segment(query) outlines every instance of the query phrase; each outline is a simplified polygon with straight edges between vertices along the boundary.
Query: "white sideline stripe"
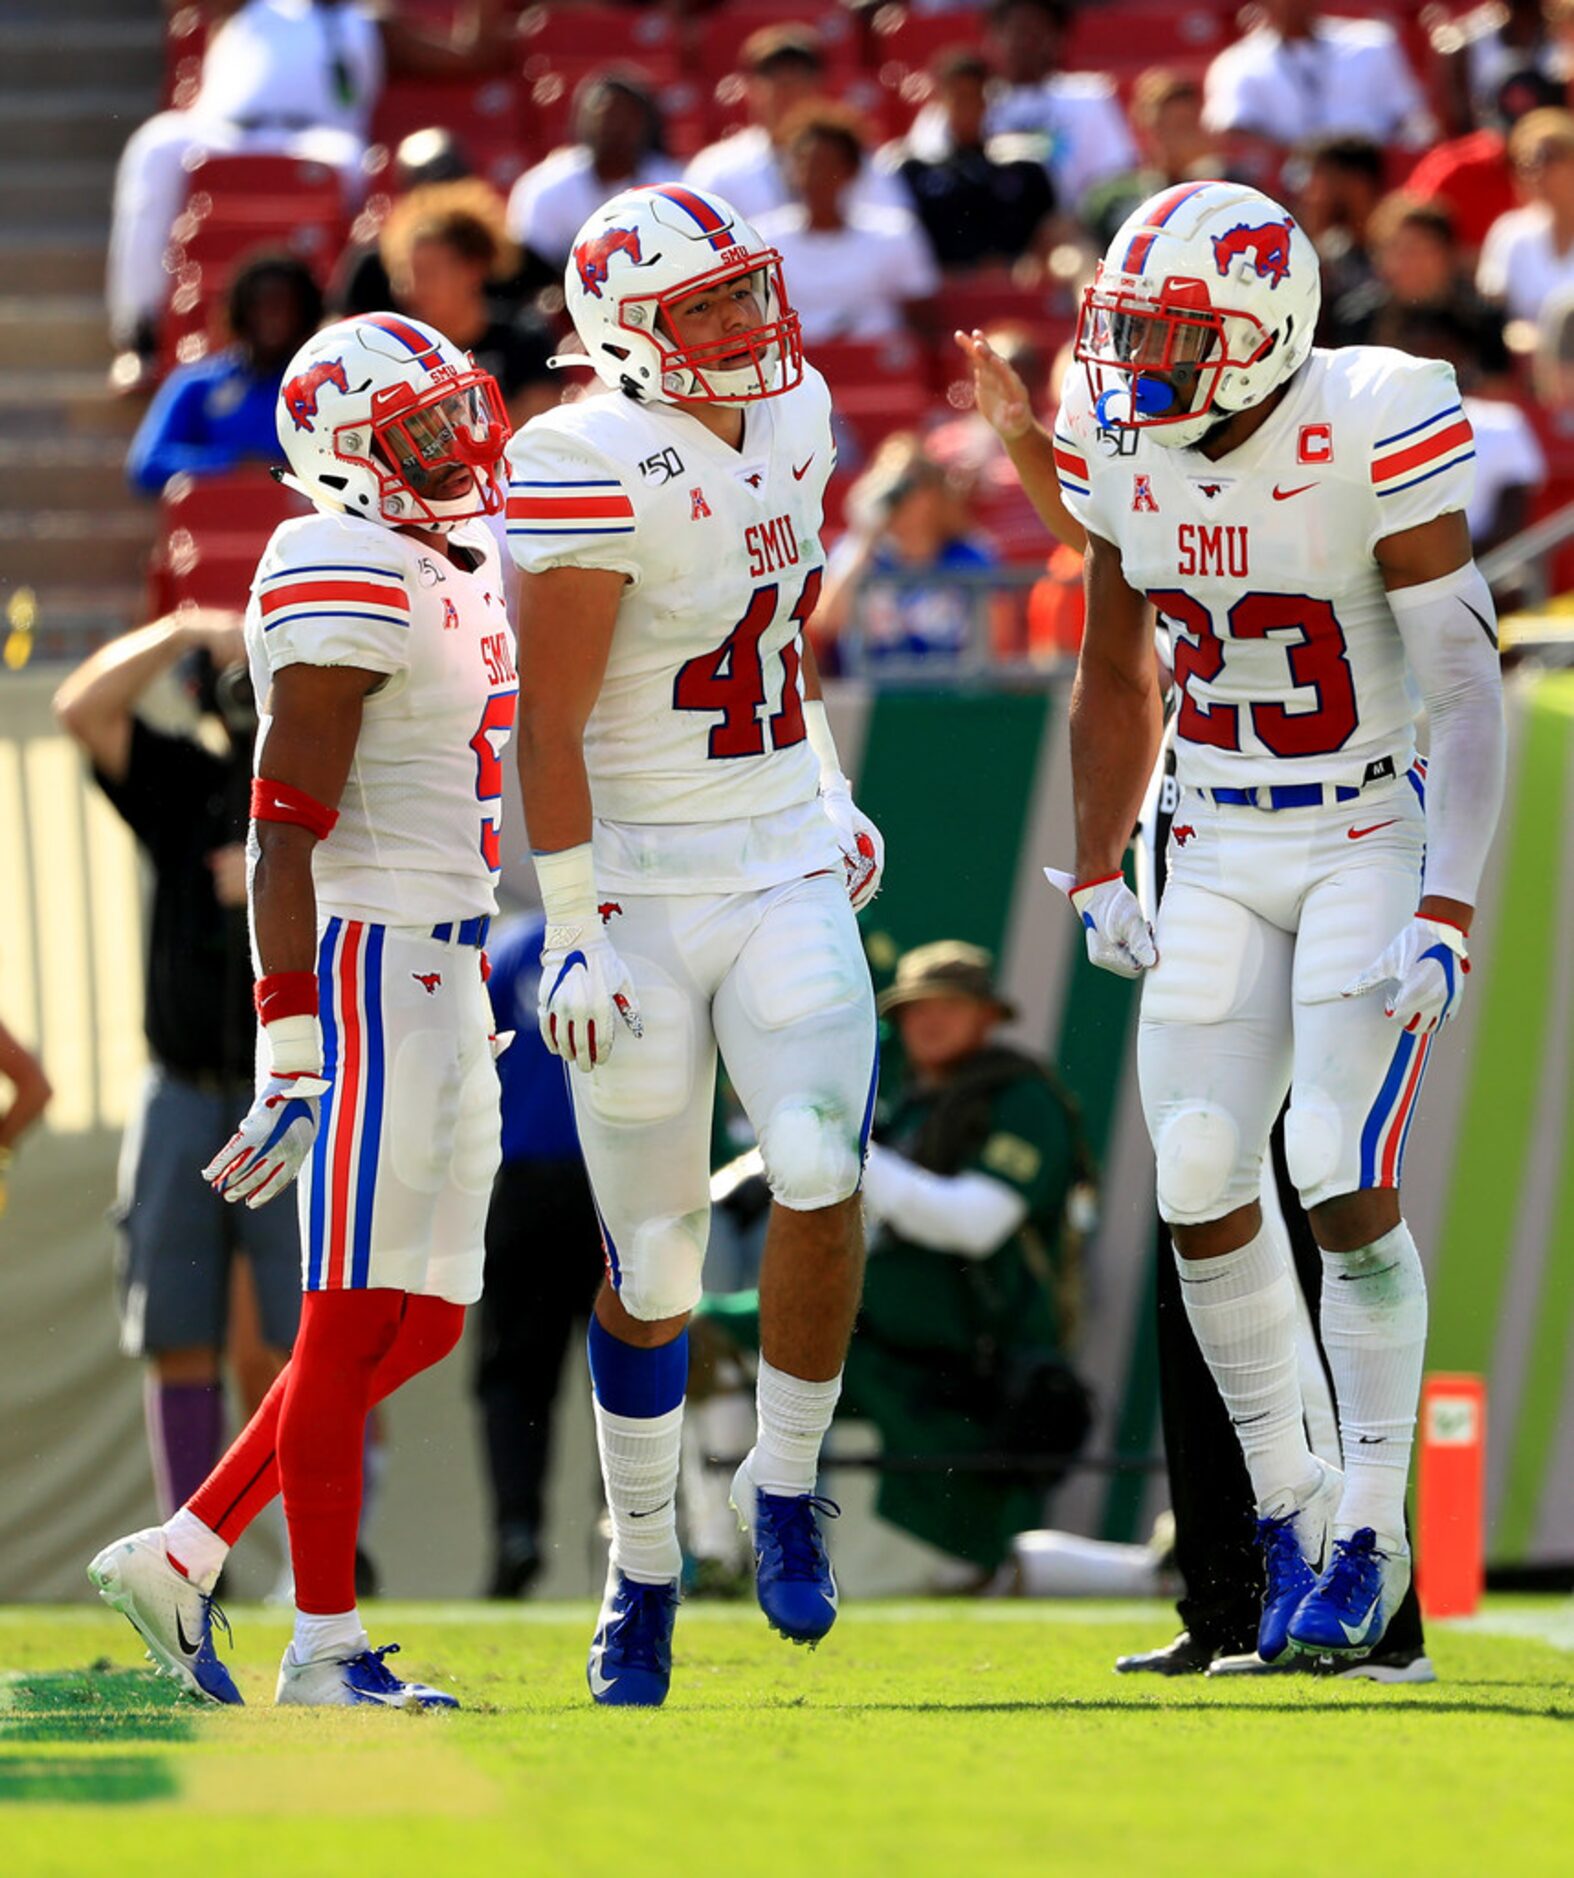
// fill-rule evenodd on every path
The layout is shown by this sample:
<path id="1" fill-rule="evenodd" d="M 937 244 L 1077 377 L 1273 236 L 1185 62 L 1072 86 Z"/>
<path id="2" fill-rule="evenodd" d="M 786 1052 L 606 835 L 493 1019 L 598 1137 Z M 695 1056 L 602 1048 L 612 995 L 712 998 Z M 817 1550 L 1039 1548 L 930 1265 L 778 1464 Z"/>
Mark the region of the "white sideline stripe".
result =
<path id="1" fill-rule="evenodd" d="M 1566 1598 L 1546 1611 L 1518 1611 L 1480 1614 L 1473 1617 L 1432 1621 L 1434 1627 L 1484 1636 L 1527 1639 L 1543 1642 L 1564 1651 L 1574 1651 L 1574 1611 Z"/>

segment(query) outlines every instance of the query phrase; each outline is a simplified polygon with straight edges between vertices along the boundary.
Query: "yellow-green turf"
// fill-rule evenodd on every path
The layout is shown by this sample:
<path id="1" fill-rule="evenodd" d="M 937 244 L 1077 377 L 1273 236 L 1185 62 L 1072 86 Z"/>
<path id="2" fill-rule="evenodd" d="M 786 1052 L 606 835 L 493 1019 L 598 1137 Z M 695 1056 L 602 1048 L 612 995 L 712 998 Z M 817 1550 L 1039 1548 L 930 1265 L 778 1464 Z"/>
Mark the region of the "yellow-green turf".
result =
<path id="1" fill-rule="evenodd" d="M 817 1653 L 791 1648 L 770 1634 L 752 1607 L 691 1605 L 680 1614 L 675 1692 L 664 1712 L 601 1711 L 588 1701 L 583 1678 L 588 1606 L 371 1606 L 373 1640 L 402 1642 L 396 1665 L 462 1694 L 461 1714 L 273 1710 L 270 1695 L 286 1622 L 276 1611 L 236 1611 L 234 1667 L 249 1707 L 219 1710 L 176 1699 L 141 1668 L 137 1640 L 119 1617 L 89 1608 L 0 1609 L 0 1873 L 5 1877 L 314 1878 L 315 1873 L 657 1878 L 725 1873 L 908 1878 L 908 1874 L 1333 1874 L 1337 1876 L 1574 1873 L 1574 1613 L 1567 1601 L 1495 1600 L 1473 1625 L 1435 1628 L 1436 1686 L 1383 1688 L 1299 1676 L 1225 1682 L 1115 1677 L 1114 1654 L 1164 1640 L 1169 1619 L 1156 1605 L 853 1604 Z"/>

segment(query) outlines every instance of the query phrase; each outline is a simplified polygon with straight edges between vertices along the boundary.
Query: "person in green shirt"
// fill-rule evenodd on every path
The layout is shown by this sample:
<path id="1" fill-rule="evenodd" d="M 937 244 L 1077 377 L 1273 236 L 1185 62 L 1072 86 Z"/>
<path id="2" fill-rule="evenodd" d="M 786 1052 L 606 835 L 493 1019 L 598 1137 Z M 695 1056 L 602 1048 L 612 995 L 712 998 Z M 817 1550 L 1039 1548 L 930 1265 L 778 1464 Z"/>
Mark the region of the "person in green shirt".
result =
<path id="1" fill-rule="evenodd" d="M 893 1107 L 877 1125 L 862 1187 L 870 1242 L 864 1290 L 838 1412 L 875 1423 L 886 1459 L 955 1459 L 953 1468 L 883 1472 L 877 1504 L 879 1515 L 970 1567 L 980 1584 L 1002 1563 L 1017 1530 L 1041 1523 L 1044 1494 L 1056 1476 L 1037 1457 L 1076 1454 L 1089 1428 L 1089 1398 L 1065 1355 L 1072 1337 L 1080 1235 L 1074 1222 L 1091 1201 L 1092 1173 L 1074 1102 L 1048 1066 L 994 1038 L 1015 1013 L 995 988 L 987 951 L 947 939 L 907 953 L 879 1004 L 899 1035 L 906 1073 Z M 704 1356 L 757 1345 L 758 1293 L 746 1292 L 703 1299 L 695 1318 L 705 1329 L 690 1394 L 703 1390 L 713 1367 Z"/>

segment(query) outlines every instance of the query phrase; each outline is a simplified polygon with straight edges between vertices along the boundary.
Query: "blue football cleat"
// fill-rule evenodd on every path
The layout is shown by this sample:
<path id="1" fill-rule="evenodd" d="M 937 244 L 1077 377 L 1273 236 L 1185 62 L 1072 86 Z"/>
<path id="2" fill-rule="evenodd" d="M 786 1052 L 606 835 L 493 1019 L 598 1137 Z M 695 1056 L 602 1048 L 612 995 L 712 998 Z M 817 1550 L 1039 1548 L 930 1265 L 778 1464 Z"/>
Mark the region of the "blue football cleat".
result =
<path id="1" fill-rule="evenodd" d="M 1257 1519 L 1257 1540 L 1263 1555 L 1265 1579 L 1263 1603 L 1259 1626 L 1257 1655 L 1266 1663 L 1274 1663 L 1285 1651 L 1290 1621 L 1314 1584 L 1325 1557 L 1332 1522 L 1342 1493 L 1343 1477 L 1338 1471 L 1319 1462 L 1319 1483 L 1302 1506 L 1285 1515 Z"/>
<path id="2" fill-rule="evenodd" d="M 1372 1527 L 1361 1527 L 1348 1538 L 1334 1541 L 1326 1568 L 1309 1589 L 1288 1624 L 1288 1642 L 1292 1649 L 1307 1655 L 1339 1657 L 1363 1656 L 1379 1645 L 1391 1617 L 1409 1586 L 1411 1565 L 1408 1552 L 1383 1550 Z"/>
<path id="3" fill-rule="evenodd" d="M 348 1657 L 325 1657 L 303 1664 L 296 1662 L 291 1647 L 285 1650 L 275 1699 L 278 1705 L 331 1706 L 375 1706 L 391 1708 L 458 1709 L 458 1698 L 423 1683 L 402 1681 L 387 1668 L 383 1658 L 400 1650 L 397 1643 L 375 1649 L 365 1648 Z"/>
<path id="4" fill-rule="evenodd" d="M 670 1689 L 672 1662 L 672 1638 L 679 1599 L 677 1582 L 649 1584 L 628 1579 L 614 1564 L 609 1567 L 607 1586 L 589 1654 L 586 1679 L 595 1702 L 609 1706 L 662 1706 Z"/>
<path id="5" fill-rule="evenodd" d="M 832 1501 L 812 1494 L 775 1495 L 755 1487 L 746 1459 L 733 1479 L 730 1501 L 754 1547 L 757 1599 L 772 1628 L 794 1643 L 815 1645 L 830 1631 L 838 1613 L 838 1589 L 817 1520 L 819 1513 L 838 1518 L 841 1509 Z"/>
<path id="6" fill-rule="evenodd" d="M 215 1622 L 230 1636 L 229 1624 L 216 1603 L 169 1562 L 162 1529 L 150 1527 L 104 1547 L 88 1566 L 88 1575 L 104 1602 L 124 1615 L 140 1635 L 159 1674 L 169 1676 L 190 1695 L 219 1704 L 243 1705 L 242 1695 L 214 1650 L 213 1631 Z"/>

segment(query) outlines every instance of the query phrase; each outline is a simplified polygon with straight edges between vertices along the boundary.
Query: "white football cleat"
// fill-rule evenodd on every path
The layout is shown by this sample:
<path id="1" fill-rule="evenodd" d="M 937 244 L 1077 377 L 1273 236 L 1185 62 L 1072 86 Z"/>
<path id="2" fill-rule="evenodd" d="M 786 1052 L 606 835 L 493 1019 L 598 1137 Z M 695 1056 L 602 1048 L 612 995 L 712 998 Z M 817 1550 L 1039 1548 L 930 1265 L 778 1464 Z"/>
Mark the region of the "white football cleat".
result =
<path id="1" fill-rule="evenodd" d="M 86 1569 L 102 1600 L 126 1617 L 142 1638 L 158 1673 L 169 1676 L 190 1694 L 214 1703 L 243 1705 L 243 1697 L 214 1651 L 212 1631 L 215 1620 L 230 1636 L 229 1623 L 212 1599 L 169 1562 L 163 1530 L 154 1526 L 107 1545 Z"/>
<path id="2" fill-rule="evenodd" d="M 301 1664 L 295 1661 L 292 1646 L 285 1648 L 275 1698 L 277 1705 L 330 1706 L 372 1705 L 392 1708 L 457 1709 L 460 1705 L 456 1697 L 421 1683 L 400 1681 L 385 1665 L 383 1658 L 400 1650 L 397 1643 L 371 1649 L 363 1631 L 360 1641 L 346 1650 Z"/>

